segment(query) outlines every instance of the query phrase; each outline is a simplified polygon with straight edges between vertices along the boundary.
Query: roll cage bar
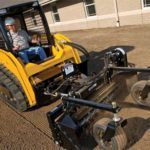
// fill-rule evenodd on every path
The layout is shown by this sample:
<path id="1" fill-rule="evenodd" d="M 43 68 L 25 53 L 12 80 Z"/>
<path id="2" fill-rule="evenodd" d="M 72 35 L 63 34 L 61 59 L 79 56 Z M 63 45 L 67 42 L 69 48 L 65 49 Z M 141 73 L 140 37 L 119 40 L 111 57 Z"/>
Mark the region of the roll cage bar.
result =
<path id="1" fill-rule="evenodd" d="M 21 22 L 21 26 L 22 24 L 27 31 L 27 28 L 25 24 L 25 19 L 24 21 L 23 13 L 24 11 L 28 11 L 29 9 L 33 9 L 33 8 L 37 10 L 38 10 L 40 17 L 41 15 L 41 21 L 42 19 L 43 26 L 45 30 L 45 34 L 47 35 L 48 45 L 53 45 L 53 37 L 50 32 L 49 26 L 48 25 L 47 20 L 45 16 L 44 12 L 38 1 L 31 1 L 33 2 L 28 2 L 20 4 L 15 5 L 5 8 L 0 8 L 0 30 L 2 33 L 3 38 L 6 44 L 7 49 L 6 50 L 6 51 L 13 52 L 12 47 L 12 43 L 11 43 L 7 34 L 7 31 L 4 24 L 4 18 L 6 18 L 8 16 L 12 17 L 15 16 L 19 16 L 23 18 L 23 22 Z"/>

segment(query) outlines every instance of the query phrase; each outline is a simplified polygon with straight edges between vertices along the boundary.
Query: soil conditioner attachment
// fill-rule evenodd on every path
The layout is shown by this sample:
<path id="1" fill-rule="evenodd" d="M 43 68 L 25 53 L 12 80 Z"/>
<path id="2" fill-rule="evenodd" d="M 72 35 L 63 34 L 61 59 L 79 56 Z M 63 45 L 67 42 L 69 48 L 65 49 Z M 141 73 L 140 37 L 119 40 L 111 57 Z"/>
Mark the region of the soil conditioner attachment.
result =
<path id="1" fill-rule="evenodd" d="M 127 140 L 123 128 L 126 125 L 127 121 L 118 116 L 118 112 L 120 111 L 120 107 L 117 106 L 116 102 L 112 102 L 112 104 L 106 104 L 108 96 L 114 95 L 114 94 L 120 83 L 115 81 L 116 76 L 121 79 L 122 75 L 118 72 L 113 71 L 109 66 L 111 64 L 120 67 L 125 67 L 128 65 L 126 55 L 122 49 L 115 49 L 114 51 L 106 54 L 105 59 L 105 65 L 104 69 L 100 73 L 89 76 L 86 75 L 86 67 L 87 67 L 85 62 L 81 66 L 77 66 L 70 62 L 66 63 L 62 69 L 63 75 L 63 79 L 61 83 L 59 83 L 58 87 L 53 90 L 53 86 L 58 84 L 57 82 L 53 85 L 49 85 L 45 91 L 45 95 L 50 95 L 54 97 L 61 98 L 62 102 L 52 110 L 46 114 L 49 122 L 49 125 L 53 135 L 53 139 L 57 145 L 58 144 L 64 148 L 69 149 L 71 148 L 76 149 L 80 149 L 84 148 L 84 142 L 83 137 L 92 137 L 95 143 L 97 142 L 100 148 L 106 149 L 111 148 L 120 150 L 124 148 L 126 144 Z M 101 111 L 105 111 L 109 112 L 109 118 L 102 117 Z M 87 97 L 92 99 L 86 101 Z"/>

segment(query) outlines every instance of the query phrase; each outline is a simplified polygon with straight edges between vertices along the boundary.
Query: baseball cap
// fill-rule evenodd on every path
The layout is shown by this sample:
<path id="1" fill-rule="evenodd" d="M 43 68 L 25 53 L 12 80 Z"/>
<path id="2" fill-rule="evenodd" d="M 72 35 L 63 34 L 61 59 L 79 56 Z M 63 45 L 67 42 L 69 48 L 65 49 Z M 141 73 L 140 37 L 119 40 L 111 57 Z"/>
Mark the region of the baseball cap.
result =
<path id="1" fill-rule="evenodd" d="M 15 19 L 14 19 L 11 17 L 7 17 L 5 20 L 5 25 L 8 26 L 6 25 L 11 25 L 15 24 Z"/>

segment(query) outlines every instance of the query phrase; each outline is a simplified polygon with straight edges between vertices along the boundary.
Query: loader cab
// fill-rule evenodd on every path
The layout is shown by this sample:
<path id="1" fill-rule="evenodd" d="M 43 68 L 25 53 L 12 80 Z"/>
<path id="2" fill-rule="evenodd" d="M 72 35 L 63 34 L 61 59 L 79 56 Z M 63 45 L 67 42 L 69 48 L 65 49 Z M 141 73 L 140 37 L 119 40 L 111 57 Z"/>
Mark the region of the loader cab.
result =
<path id="1" fill-rule="evenodd" d="M 10 52 L 16 56 L 14 57 L 18 57 L 16 53 L 18 52 L 15 52 L 14 54 L 13 48 L 13 44 L 9 36 L 9 32 L 6 27 L 4 23 L 5 22 L 5 18 L 9 17 L 13 17 L 15 19 L 16 25 L 18 29 L 22 29 L 26 31 L 30 37 L 35 38 L 35 39 L 39 37 L 40 41 L 39 43 L 29 43 L 31 47 L 32 46 L 39 46 L 43 48 L 47 56 L 47 58 L 51 57 L 52 55 L 51 49 L 53 44 L 54 44 L 52 39 L 53 39 L 51 34 L 44 14 L 42 9 L 39 4 L 38 1 L 31 1 L 31 2 L 19 4 L 14 6 L 12 6 L 5 8 L 1 8 L 0 11 L 0 48 L 6 51 Z M 38 61 L 38 58 L 34 57 L 33 57 L 31 61 L 32 62 Z"/>

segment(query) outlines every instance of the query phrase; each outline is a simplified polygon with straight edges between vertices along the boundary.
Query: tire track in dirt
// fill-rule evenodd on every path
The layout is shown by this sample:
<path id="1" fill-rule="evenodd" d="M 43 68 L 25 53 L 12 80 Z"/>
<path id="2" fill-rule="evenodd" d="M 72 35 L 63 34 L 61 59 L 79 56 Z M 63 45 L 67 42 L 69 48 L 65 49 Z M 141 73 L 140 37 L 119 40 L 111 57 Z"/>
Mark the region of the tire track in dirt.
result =
<path id="1" fill-rule="evenodd" d="M 46 149 L 50 149 L 55 150 L 60 149 L 49 139 L 50 135 L 47 134 L 42 130 L 33 123 L 35 122 L 32 122 L 24 116 L 21 113 L 21 115 L 10 108 L 5 104 L 1 101 L 0 102 L 0 117 L 1 121 L 0 126 L 0 149 L 6 150 L 13 149 L 17 149 L 15 150 L 24 149 Z"/>

